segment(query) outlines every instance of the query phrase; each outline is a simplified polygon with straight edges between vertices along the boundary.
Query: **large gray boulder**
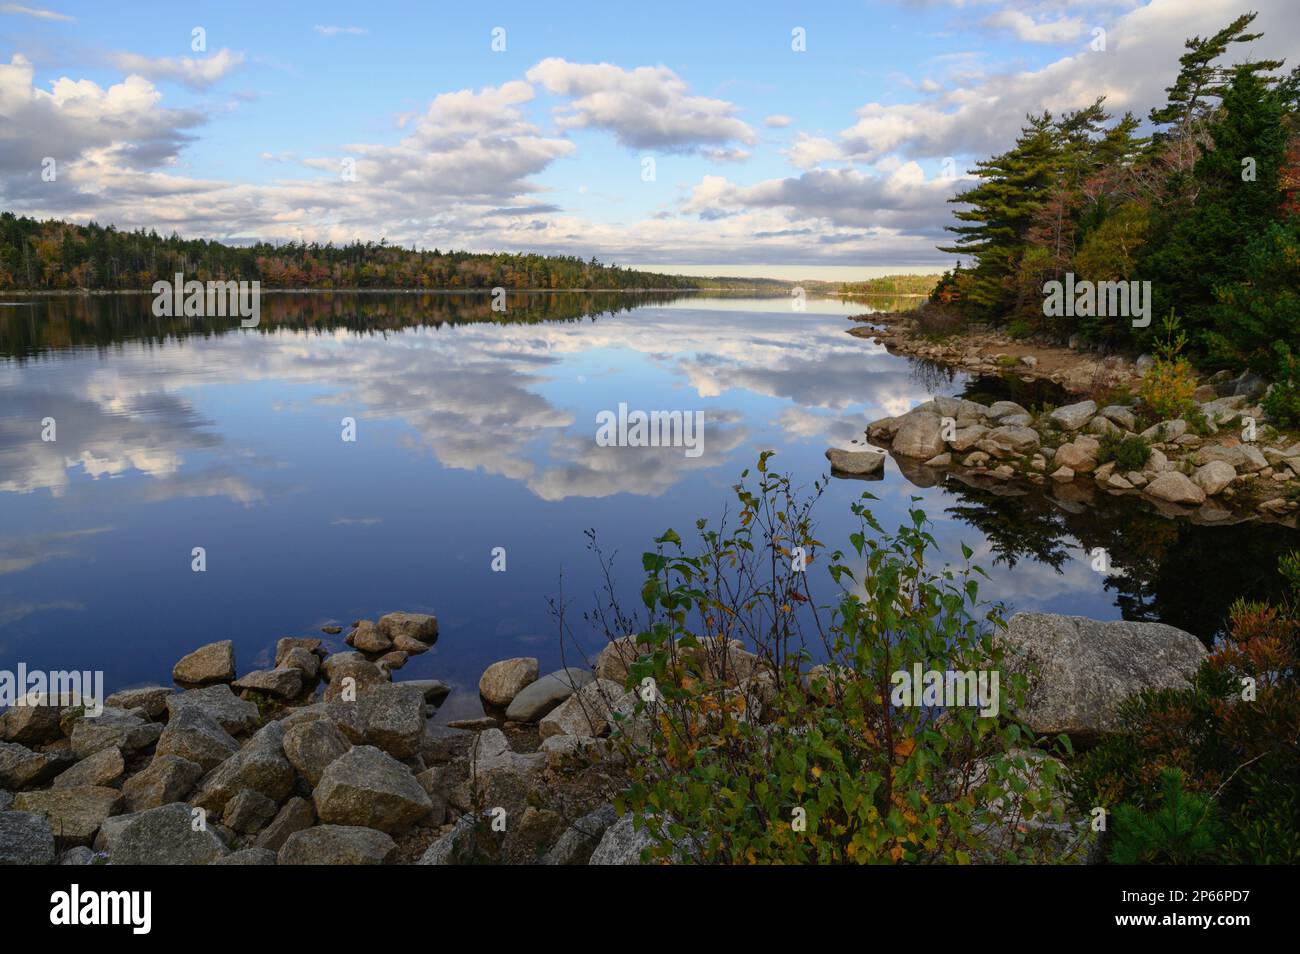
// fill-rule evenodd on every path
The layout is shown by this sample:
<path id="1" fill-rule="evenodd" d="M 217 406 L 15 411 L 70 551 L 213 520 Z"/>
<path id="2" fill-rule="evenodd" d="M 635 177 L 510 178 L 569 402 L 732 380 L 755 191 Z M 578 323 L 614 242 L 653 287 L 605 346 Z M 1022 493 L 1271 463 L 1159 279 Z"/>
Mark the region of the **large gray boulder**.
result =
<path id="1" fill-rule="evenodd" d="M 0 742 L 0 788 L 19 789 L 46 781 L 63 769 L 72 761 L 71 753 L 65 751 L 45 752 L 36 752 L 19 743 Z"/>
<path id="2" fill-rule="evenodd" d="M 894 436 L 892 447 L 895 454 L 927 460 L 943 452 L 946 447 L 942 434 L 942 422 L 939 415 L 923 411 L 913 411 L 903 417 L 902 422 Z"/>
<path id="3" fill-rule="evenodd" d="M 185 686 L 200 686 L 216 683 L 229 683 L 236 678 L 236 668 L 233 641 L 224 640 L 205 645 L 185 656 L 174 665 L 172 676 L 177 684 Z"/>
<path id="4" fill-rule="evenodd" d="M 22 811 L 2 811 L 0 815 L 0 866 L 13 865 L 48 865 L 54 863 L 56 855 L 54 835 L 47 819 L 38 813 Z"/>
<path id="5" fill-rule="evenodd" d="M 319 818 L 325 823 L 347 826 L 361 826 L 387 832 L 401 831 L 421 820 L 433 807 L 429 797 L 407 768 L 384 752 L 372 746 L 357 746 L 328 765 L 313 793 L 313 801 Z"/>
<path id="6" fill-rule="evenodd" d="M 278 852 L 277 861 L 278 865 L 379 865 L 387 863 L 396 852 L 396 843 L 385 833 L 366 827 L 331 825 L 323 825 L 296 832 L 290 835 Z"/>
<path id="7" fill-rule="evenodd" d="M 114 819 L 105 827 L 104 849 L 108 852 L 110 865 L 162 865 L 207 864 L 229 853 L 227 847 L 208 825 L 196 825 L 194 811 L 185 803 L 174 803 Z"/>
<path id="8" fill-rule="evenodd" d="M 1102 622 L 1082 617 L 1024 612 L 1013 616 L 996 640 L 1008 650 L 1008 665 L 1029 664 L 1030 693 L 1024 711 L 1018 714 L 1034 732 L 1049 735 L 1064 733 L 1086 739 L 1116 728 L 1119 703 L 1144 689 L 1185 688 L 1207 652 L 1196 636 L 1162 623 L 1119 621 Z"/>
<path id="9" fill-rule="evenodd" d="M 527 686 L 517 694 L 508 707 L 506 713 L 507 721 L 535 722 L 562 703 L 578 689 L 592 681 L 595 676 L 588 670 L 571 666 L 543 676 Z"/>

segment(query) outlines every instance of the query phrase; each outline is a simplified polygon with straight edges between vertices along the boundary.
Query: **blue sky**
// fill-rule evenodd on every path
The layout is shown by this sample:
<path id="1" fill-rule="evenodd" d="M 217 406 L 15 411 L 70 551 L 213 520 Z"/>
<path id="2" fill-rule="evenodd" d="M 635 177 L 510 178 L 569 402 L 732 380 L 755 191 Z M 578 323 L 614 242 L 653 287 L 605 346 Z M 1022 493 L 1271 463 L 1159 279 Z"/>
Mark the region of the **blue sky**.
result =
<path id="1" fill-rule="evenodd" d="M 1074 109 L 1105 93 L 1113 106 L 1144 115 L 1173 77 L 1184 37 L 1216 30 L 1244 8 L 1227 0 L 1024 0 L 901 0 L 873 3 L 433 4 L 427 3 L 90 3 L 32 0 L 0 6 L 0 205 L 16 211 L 238 241 L 387 239 L 409 245 L 569 253 L 670 270 L 791 277 L 846 277 L 901 269 L 932 270 L 949 262 L 936 250 L 970 160 L 1006 147 L 1027 111 Z M 1253 53 L 1300 57 L 1300 3 L 1252 2 L 1267 37 Z M 505 50 L 492 50 L 494 27 L 504 29 Z M 802 28 L 806 49 L 793 50 L 793 31 Z M 42 176 L 45 159 L 55 161 L 55 181 Z M 194 28 L 205 31 L 203 49 L 194 49 Z"/>

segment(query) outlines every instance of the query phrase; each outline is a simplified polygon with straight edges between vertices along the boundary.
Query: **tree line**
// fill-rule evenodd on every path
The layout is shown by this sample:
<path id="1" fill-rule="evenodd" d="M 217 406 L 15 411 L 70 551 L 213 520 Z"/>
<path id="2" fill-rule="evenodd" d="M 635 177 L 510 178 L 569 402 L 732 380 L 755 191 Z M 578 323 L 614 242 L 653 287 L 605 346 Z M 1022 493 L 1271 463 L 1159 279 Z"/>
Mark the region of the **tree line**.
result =
<path id="1" fill-rule="evenodd" d="M 264 287 L 288 288 L 511 289 L 685 289 L 778 286 L 784 283 L 760 279 L 698 278 L 642 271 L 569 256 L 408 249 L 381 241 L 342 245 L 295 242 L 278 245 L 263 242 L 243 247 L 213 241 L 160 235 L 154 230 L 125 231 L 95 223 L 80 225 L 52 219 L 43 221 L 0 212 L 0 289 L 43 290 L 148 290 L 154 282 L 183 272 L 187 280 L 260 281 Z"/>
<path id="2" fill-rule="evenodd" d="M 1256 15 L 1248 12 L 1211 36 L 1190 38 L 1165 104 L 1150 110 L 1147 136 L 1135 115 L 1110 116 L 1101 97 L 1085 109 L 1058 115 L 1030 115 L 1011 149 L 978 163 L 972 172 L 979 182 L 949 200 L 963 207 L 955 213 L 954 242 L 940 249 L 965 259 L 943 276 L 929 300 L 969 321 L 1008 324 L 1015 335 L 1073 336 L 1110 348 L 1147 352 L 1175 332 L 1197 364 L 1207 368 L 1248 368 L 1280 383 L 1300 381 L 1300 253 L 1300 68 L 1282 74 L 1283 61 L 1235 56 L 1263 35 L 1250 29 Z M 1118 316 L 1045 316 L 1044 285 L 1069 273 L 1079 281 L 1149 281 L 1156 321 L 1143 329 Z"/>

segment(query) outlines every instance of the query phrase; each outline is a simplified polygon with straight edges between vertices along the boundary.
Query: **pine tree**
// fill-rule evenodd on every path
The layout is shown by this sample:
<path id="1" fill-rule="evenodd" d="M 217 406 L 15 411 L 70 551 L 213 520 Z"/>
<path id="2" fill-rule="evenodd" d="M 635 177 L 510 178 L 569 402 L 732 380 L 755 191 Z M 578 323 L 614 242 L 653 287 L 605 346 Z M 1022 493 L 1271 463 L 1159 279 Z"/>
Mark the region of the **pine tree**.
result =
<path id="1" fill-rule="evenodd" d="M 1232 44 L 1248 43 L 1261 38 L 1263 34 L 1245 32 L 1258 14 L 1252 12 L 1241 16 L 1210 38 L 1193 37 L 1185 42 L 1187 52 L 1180 59 L 1181 68 L 1174 85 L 1166 88 L 1169 98 L 1165 106 L 1152 109 L 1148 117 L 1154 125 L 1174 127 L 1170 130 L 1155 133 L 1157 141 L 1172 135 L 1187 135 L 1195 122 L 1207 118 L 1215 104 L 1208 100 L 1221 100 L 1234 75 L 1243 69 L 1253 75 L 1278 69 L 1283 65 L 1282 61 L 1268 60 L 1249 61 L 1230 67 L 1216 65 L 1216 61 L 1227 53 Z"/>
<path id="2" fill-rule="evenodd" d="M 1014 147 L 1007 152 L 976 164 L 975 174 L 984 181 L 948 200 L 971 207 L 957 212 L 954 217 L 967 224 L 947 227 L 958 236 L 954 244 L 939 250 L 973 257 L 976 263 L 967 273 L 966 300 L 977 309 L 994 313 L 1006 305 L 1011 293 L 1010 282 L 1015 273 L 1025 240 L 1039 206 L 1055 181 L 1057 142 L 1051 113 L 1030 117 Z"/>

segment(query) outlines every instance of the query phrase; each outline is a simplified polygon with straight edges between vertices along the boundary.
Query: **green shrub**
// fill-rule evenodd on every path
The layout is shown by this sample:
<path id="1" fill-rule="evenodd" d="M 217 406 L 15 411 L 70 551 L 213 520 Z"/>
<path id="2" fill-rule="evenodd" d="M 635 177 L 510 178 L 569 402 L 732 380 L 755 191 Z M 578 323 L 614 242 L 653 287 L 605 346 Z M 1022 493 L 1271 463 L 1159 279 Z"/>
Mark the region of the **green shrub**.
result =
<path id="1" fill-rule="evenodd" d="M 1155 352 L 1154 363 L 1143 376 L 1139 389 L 1139 395 L 1151 419 L 1157 421 L 1178 418 L 1195 406 L 1193 396 L 1198 383 L 1192 364 L 1181 354 L 1187 342 L 1187 337 L 1175 312 L 1171 309 L 1162 322 L 1163 340 L 1157 340 L 1153 347 Z"/>
<path id="2" fill-rule="evenodd" d="M 830 553 L 826 569 L 839 594 L 829 608 L 816 606 L 805 572 L 793 570 L 790 557 L 797 547 L 814 559 L 824 551 L 812 532 L 811 502 L 796 498 L 788 477 L 766 473 L 766 453 L 760 458 L 758 490 L 736 485 L 740 521 L 734 529 L 698 523 L 700 547 L 690 553 L 675 532 L 665 533 L 642 559 L 647 575 L 641 597 L 650 616 L 638 635 L 643 654 L 630 668 L 626 686 L 637 689 L 637 712 L 615 730 L 631 768 L 632 784 L 616 803 L 653 837 L 644 858 L 706 863 L 915 863 L 1034 860 L 1081 848 L 1035 820 L 1064 817 L 1057 782 L 1059 763 L 1034 747 L 1034 738 L 1005 714 L 1025 698 L 1026 676 L 1009 671 L 991 635 L 1002 624 L 1000 609 L 980 603 L 974 568 L 933 570 L 926 565 L 935 543 L 919 510 L 895 534 L 884 533 L 864 501 L 851 506 L 859 527 L 849 535 L 852 554 Z M 894 704 L 892 678 L 916 664 L 924 670 L 999 671 L 998 715 L 967 706 L 947 708 Z M 721 677 L 728 656 L 759 661 L 752 674 L 738 683 Z M 805 672 L 816 644 L 826 665 Z M 733 639 L 753 650 L 753 658 L 741 654 Z"/>
<path id="3" fill-rule="evenodd" d="M 1113 460 L 1117 465 L 1117 469 L 1122 472 L 1141 471 L 1146 465 L 1151 455 L 1151 448 L 1143 438 L 1137 435 L 1127 436 L 1115 431 L 1101 435 L 1099 442 L 1098 461 L 1103 463 Z"/>
<path id="4" fill-rule="evenodd" d="M 1182 865 L 1208 862 L 1214 858 L 1222 835 L 1214 804 L 1210 798 L 1186 792 L 1183 787 L 1183 774 L 1176 769 L 1166 769 L 1161 776 L 1161 803 L 1154 811 L 1146 812 L 1132 805 L 1121 805 L 1115 811 L 1113 821 L 1114 835 L 1108 860 L 1116 864 L 1173 864 Z"/>
<path id="5" fill-rule="evenodd" d="M 1269 418 L 1282 427 L 1300 427 L 1300 358 L 1293 354 L 1289 346 L 1282 342 L 1276 342 L 1274 348 L 1277 356 L 1276 365 L 1277 379 L 1262 401 L 1262 405 Z"/>

